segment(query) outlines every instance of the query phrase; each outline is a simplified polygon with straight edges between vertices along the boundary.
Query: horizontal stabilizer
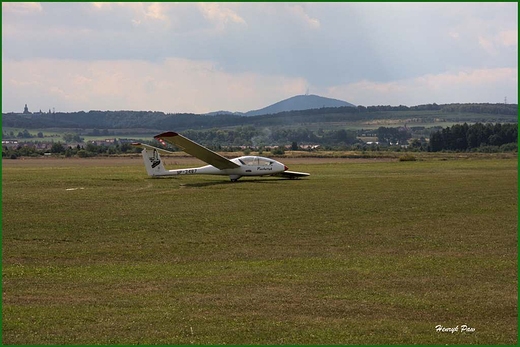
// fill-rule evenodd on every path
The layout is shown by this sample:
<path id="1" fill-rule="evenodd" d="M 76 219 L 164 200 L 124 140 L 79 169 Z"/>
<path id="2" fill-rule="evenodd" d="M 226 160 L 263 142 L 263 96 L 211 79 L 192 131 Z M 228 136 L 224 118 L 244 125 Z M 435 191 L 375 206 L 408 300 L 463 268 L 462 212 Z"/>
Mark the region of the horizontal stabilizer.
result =
<path id="1" fill-rule="evenodd" d="M 135 147 L 140 148 L 151 150 L 155 150 L 160 153 L 165 154 L 174 154 L 175 152 L 170 151 L 156 147 L 150 145 L 139 143 L 132 143 L 131 145 Z"/>

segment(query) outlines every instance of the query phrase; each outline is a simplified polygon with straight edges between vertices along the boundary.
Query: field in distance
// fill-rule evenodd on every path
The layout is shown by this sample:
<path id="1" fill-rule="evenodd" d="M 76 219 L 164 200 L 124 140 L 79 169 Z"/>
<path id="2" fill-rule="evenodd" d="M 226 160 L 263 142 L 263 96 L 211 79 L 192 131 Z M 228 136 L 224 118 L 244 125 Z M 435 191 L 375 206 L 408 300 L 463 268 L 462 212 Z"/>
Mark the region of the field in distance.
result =
<path id="1" fill-rule="evenodd" d="M 292 181 L 273 178 L 242 178 L 237 184 L 219 176 L 187 176 L 165 179 L 148 179 L 140 158 L 3 160 L 3 344 L 517 344 L 517 160 L 475 156 L 460 160 L 453 156 L 444 159 L 424 157 L 419 161 L 319 158 L 285 158 L 291 170 L 311 172 L 310 178 Z M 167 158 L 167 168 L 181 167 L 194 158 Z M 458 328 L 456 332 L 437 331 L 435 327 Z"/>

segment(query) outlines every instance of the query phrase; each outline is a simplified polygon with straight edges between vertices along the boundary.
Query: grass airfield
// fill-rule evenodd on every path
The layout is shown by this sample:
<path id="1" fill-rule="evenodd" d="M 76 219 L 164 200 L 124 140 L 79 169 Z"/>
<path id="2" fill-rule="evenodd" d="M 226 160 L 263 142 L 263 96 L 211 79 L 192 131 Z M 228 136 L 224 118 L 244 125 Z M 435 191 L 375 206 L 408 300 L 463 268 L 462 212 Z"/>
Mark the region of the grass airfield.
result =
<path id="1" fill-rule="evenodd" d="M 149 179 L 140 158 L 4 160 L 2 169 L 3 249 L 3 344 L 517 344 L 517 158 L 468 156 L 463 158 L 436 156 L 413 162 L 400 162 L 395 159 L 281 158 L 292 170 L 312 173 L 309 178 L 294 181 L 275 178 L 244 178 L 233 184 L 224 176 L 183 176 L 179 178 Z M 165 158 L 167 168 L 198 166 L 195 158 Z M 438 325 L 459 331 L 437 332 Z M 475 331 L 461 331 L 464 325 Z"/>

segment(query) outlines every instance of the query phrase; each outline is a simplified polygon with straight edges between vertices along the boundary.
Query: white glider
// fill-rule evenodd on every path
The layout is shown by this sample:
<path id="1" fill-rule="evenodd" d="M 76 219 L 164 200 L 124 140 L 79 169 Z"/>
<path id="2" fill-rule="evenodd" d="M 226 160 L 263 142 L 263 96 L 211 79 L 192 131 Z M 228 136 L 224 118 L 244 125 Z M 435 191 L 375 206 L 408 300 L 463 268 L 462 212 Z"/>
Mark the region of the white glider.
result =
<path id="1" fill-rule="evenodd" d="M 209 164 L 201 167 L 172 170 L 166 170 L 160 157 L 159 153 L 174 153 L 169 151 L 145 144 L 137 143 L 133 143 L 132 145 L 143 149 L 142 154 L 148 175 L 153 177 L 164 176 L 171 176 L 197 174 L 218 175 L 225 175 L 230 177 L 231 181 L 235 182 L 243 176 L 279 176 L 292 179 L 309 176 L 309 173 L 289 171 L 285 165 L 273 159 L 257 156 L 243 156 L 232 159 L 228 159 L 189 139 L 175 132 L 166 132 L 153 137 L 163 144 L 167 142 L 174 145 L 185 152 Z"/>

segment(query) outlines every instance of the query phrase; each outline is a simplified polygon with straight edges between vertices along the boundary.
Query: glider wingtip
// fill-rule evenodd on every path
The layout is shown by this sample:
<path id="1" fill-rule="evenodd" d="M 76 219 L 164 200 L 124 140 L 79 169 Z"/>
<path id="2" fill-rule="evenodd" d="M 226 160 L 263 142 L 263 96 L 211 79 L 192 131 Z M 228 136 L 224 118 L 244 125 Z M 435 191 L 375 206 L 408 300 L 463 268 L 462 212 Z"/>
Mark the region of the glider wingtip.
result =
<path id="1" fill-rule="evenodd" d="M 169 131 L 170 132 L 165 132 L 157 135 L 155 136 L 154 137 L 154 138 L 167 137 L 173 137 L 178 135 L 177 133 Z"/>

